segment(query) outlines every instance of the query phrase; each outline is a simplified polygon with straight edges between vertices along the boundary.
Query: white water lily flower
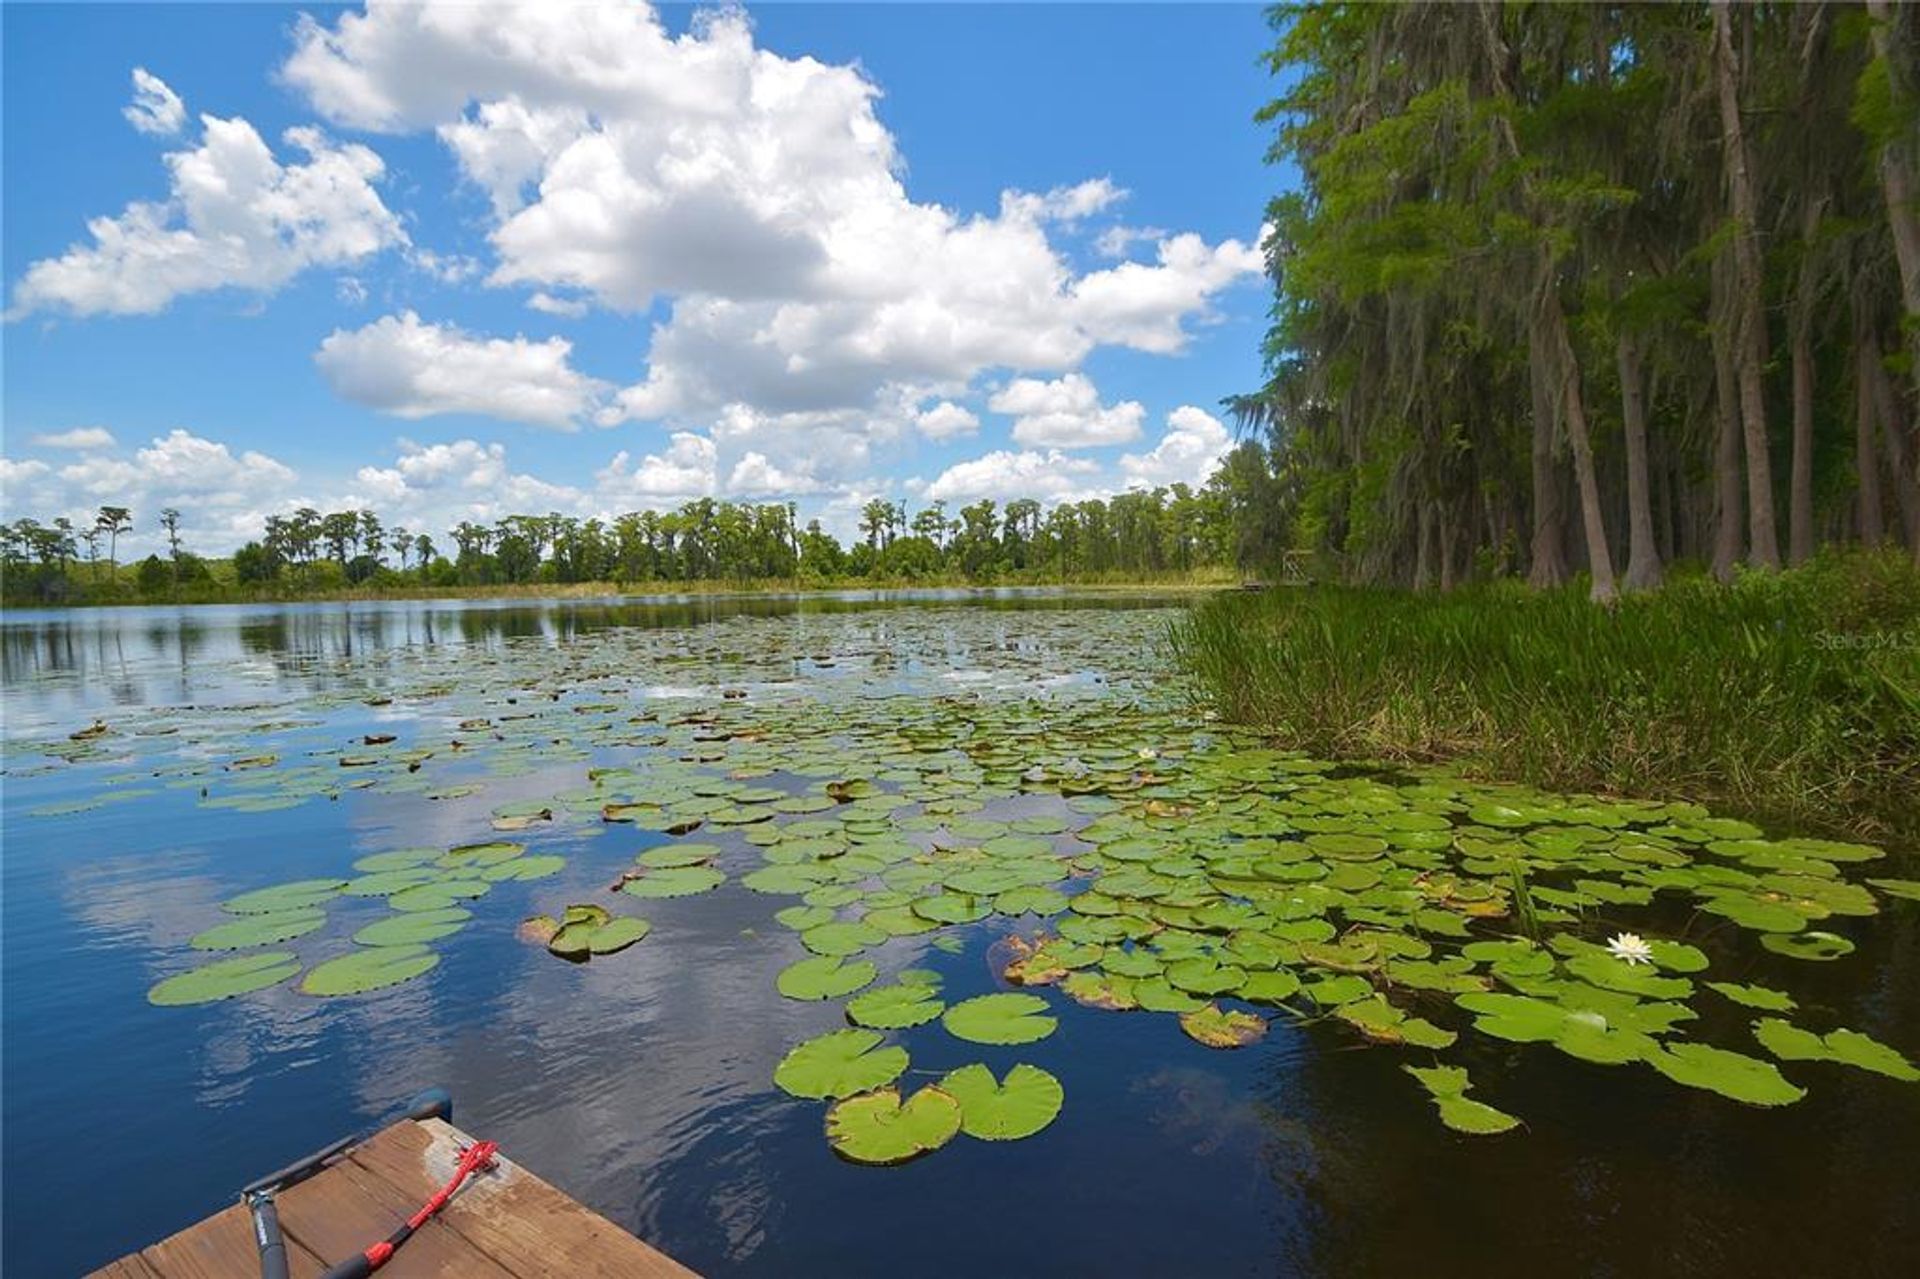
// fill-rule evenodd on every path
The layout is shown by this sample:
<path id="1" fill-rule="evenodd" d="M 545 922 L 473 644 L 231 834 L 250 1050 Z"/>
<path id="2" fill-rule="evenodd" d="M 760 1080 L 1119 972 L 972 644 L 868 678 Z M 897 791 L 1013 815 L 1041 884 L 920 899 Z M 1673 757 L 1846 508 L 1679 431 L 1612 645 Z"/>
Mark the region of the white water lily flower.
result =
<path id="1" fill-rule="evenodd" d="M 1608 952 L 1616 958 L 1629 964 L 1652 964 L 1652 951 L 1649 943 L 1638 935 L 1633 933 L 1620 933 L 1611 938 L 1607 945 Z"/>

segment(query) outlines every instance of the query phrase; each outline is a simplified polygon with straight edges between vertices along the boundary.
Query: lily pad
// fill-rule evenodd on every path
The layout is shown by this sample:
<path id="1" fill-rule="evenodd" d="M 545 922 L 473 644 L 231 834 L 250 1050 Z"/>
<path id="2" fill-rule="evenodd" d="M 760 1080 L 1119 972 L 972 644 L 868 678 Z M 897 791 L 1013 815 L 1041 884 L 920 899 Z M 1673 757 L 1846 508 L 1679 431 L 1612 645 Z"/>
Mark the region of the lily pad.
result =
<path id="1" fill-rule="evenodd" d="M 1648 1055 L 1646 1059 L 1660 1072 L 1679 1084 L 1713 1091 L 1736 1101 L 1759 1106 L 1776 1106 L 1794 1103 L 1805 1096 L 1805 1091 L 1792 1085 L 1771 1064 L 1752 1057 L 1699 1043 L 1680 1043 Z"/>
<path id="2" fill-rule="evenodd" d="M 887 940 L 888 934 L 883 930 L 863 921 L 835 921 L 810 928 L 801 933 L 800 938 L 804 946 L 815 954 L 825 956 L 845 956 L 854 954 L 868 947 L 878 945 Z"/>
<path id="3" fill-rule="evenodd" d="M 1725 982 L 1706 982 L 1707 986 L 1732 1001 L 1747 1007 L 1770 1011 L 1792 1011 L 1797 1005 L 1789 994 L 1763 986 Z"/>
<path id="4" fill-rule="evenodd" d="M 1058 1027 L 1057 1019 L 1047 1014 L 1047 1001 L 1041 997 L 1017 993 L 996 993 L 974 997 L 949 1007 L 942 1017 L 943 1024 L 954 1037 L 976 1043 L 1010 1045 L 1033 1042 L 1046 1038 Z"/>
<path id="5" fill-rule="evenodd" d="M 327 961 L 311 969 L 302 980 L 300 988 L 306 994 L 329 997 L 358 994 L 393 986 L 418 977 L 430 970 L 439 962 L 439 954 L 422 944 L 371 947 Z"/>
<path id="6" fill-rule="evenodd" d="M 836 956 L 817 956 L 801 960 L 784 968 L 775 981 L 780 994 L 790 999 L 811 1001 L 839 998 L 855 992 L 872 983 L 878 975 L 877 967 L 870 961 L 862 960 L 849 963 Z"/>
<path id="7" fill-rule="evenodd" d="M 1797 934 L 1768 934 L 1760 937 L 1760 944 L 1770 951 L 1793 958 L 1812 961 L 1832 961 L 1851 953 L 1855 948 L 1851 941 L 1836 934 L 1822 931 L 1808 931 Z"/>
<path id="8" fill-rule="evenodd" d="M 299 972 L 300 964 L 296 954 L 281 951 L 247 955 L 217 961 L 168 978 L 154 985 L 148 993 L 149 1002 L 159 1006 L 184 1006 L 224 1000 L 279 984 Z"/>
<path id="9" fill-rule="evenodd" d="M 650 870 L 641 877 L 625 880 L 620 891 L 632 896 L 648 899 L 674 898 L 694 895 L 712 890 L 724 882 L 726 877 L 721 871 L 708 866 L 690 866 Z"/>
<path id="10" fill-rule="evenodd" d="M 1754 1024 L 1755 1037 L 1776 1057 L 1782 1060 L 1805 1060 L 1843 1063 L 1909 1082 L 1920 1081 L 1920 1071 L 1896 1050 L 1862 1033 L 1842 1028 L 1823 1036 L 1801 1029 L 1779 1019 L 1764 1019 Z"/>
<path id="11" fill-rule="evenodd" d="M 471 912 L 457 907 L 449 907 L 438 910 L 401 913 L 368 924 L 354 934 L 353 939 L 357 944 L 368 946 L 397 946 L 434 941 L 459 931 L 471 917 Z"/>
<path id="12" fill-rule="evenodd" d="M 949 1142 L 962 1126 L 962 1105 L 942 1088 L 931 1085 L 922 1088 L 903 1103 L 896 1088 L 886 1087 L 841 1099 L 828 1109 L 826 1121 L 827 1140 L 836 1153 L 858 1164 L 897 1165 L 929 1152 Z"/>
<path id="13" fill-rule="evenodd" d="M 566 864 L 566 857 L 549 854 L 539 854 L 514 858 L 486 868 L 480 872 L 482 878 L 490 882 L 523 882 L 547 878 L 562 871 Z"/>
<path id="14" fill-rule="evenodd" d="M 348 882 L 340 879 L 308 879 L 251 891 L 222 902 L 221 908 L 231 914 L 269 914 L 309 909 L 338 895 Z"/>
<path id="15" fill-rule="evenodd" d="M 318 910 L 291 910 L 247 916 L 218 925 L 194 936 L 189 943 L 194 949 L 215 951 L 232 950 L 287 941 L 319 929 L 326 921 L 325 913 Z"/>
<path id="16" fill-rule="evenodd" d="M 1015 1140 L 1032 1136 L 1050 1125 L 1061 1111 L 1065 1094 L 1057 1078 L 1042 1069 L 1024 1063 L 1014 1066 L 999 1082 L 985 1064 L 971 1064 L 952 1071 L 940 1081 L 939 1088 L 959 1101 L 962 1117 L 961 1129 L 968 1135 L 983 1140 Z"/>
<path id="17" fill-rule="evenodd" d="M 787 1053 L 775 1070 L 774 1082 L 793 1096 L 818 1099 L 838 1098 L 883 1087 L 904 1072 L 910 1060 L 905 1048 L 881 1046 L 884 1037 L 877 1031 L 854 1028 L 830 1032 L 801 1044 Z"/>
<path id="18" fill-rule="evenodd" d="M 1472 1135 L 1493 1135 L 1509 1131 L 1521 1122 L 1508 1114 L 1465 1095 L 1471 1086 L 1465 1069 L 1447 1066 L 1427 1068 L 1408 1065 L 1402 1068 L 1421 1083 L 1434 1101 L 1443 1123 L 1453 1130 Z"/>
<path id="19" fill-rule="evenodd" d="M 903 984 L 876 988 L 852 998 L 847 1005 L 847 1017 L 858 1025 L 879 1029 L 902 1029 L 927 1023 L 939 1016 L 945 1006 L 934 987 L 924 985 Z"/>
<path id="20" fill-rule="evenodd" d="M 1245 1046 L 1263 1038 L 1267 1031 L 1266 1019 L 1253 1014 L 1234 1011 L 1222 1011 L 1217 1005 L 1209 1004 L 1202 1008 L 1182 1014 L 1179 1019 L 1182 1030 L 1190 1037 L 1209 1047 L 1225 1049 Z"/>

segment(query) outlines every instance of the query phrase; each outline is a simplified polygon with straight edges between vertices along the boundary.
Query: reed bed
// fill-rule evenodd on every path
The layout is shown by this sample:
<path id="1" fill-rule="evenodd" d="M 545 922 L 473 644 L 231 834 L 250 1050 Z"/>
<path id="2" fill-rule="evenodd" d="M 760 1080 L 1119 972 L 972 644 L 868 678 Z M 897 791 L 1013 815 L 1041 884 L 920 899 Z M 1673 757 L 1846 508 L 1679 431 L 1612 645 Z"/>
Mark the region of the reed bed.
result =
<path id="1" fill-rule="evenodd" d="M 1558 789 L 1694 799 L 1780 820 L 1861 834 L 1920 839 L 1920 570 L 1900 555 L 1853 552 L 1780 574 L 1742 574 L 1731 586 L 1685 574 L 1657 592 L 1596 607 L 1579 586 L 1541 593 L 1503 582 L 1438 594 L 1324 586 L 1290 587 L 1212 598 L 1174 626 L 1173 642 L 1203 696 L 1221 715 L 1318 754 L 1400 762 L 1458 761 L 1471 772 Z"/>

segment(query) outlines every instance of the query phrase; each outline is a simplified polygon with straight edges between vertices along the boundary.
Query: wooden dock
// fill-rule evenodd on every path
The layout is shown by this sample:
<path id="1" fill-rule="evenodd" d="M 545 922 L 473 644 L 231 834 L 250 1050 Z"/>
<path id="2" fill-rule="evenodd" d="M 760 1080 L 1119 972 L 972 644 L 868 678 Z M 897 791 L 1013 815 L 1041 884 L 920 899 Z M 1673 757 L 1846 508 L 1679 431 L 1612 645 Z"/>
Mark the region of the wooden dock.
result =
<path id="1" fill-rule="evenodd" d="M 426 1223 L 379 1272 L 394 1279 L 425 1279 L 429 1276 L 492 1279 L 563 1275 L 571 1279 L 698 1279 L 693 1273 L 502 1155 L 491 1170 L 469 1177 L 440 1214 Z M 441 1120 L 404 1120 L 380 1132 L 319 1173 L 279 1194 L 277 1204 L 293 1279 L 314 1279 L 335 1263 L 384 1238 L 448 1180 L 471 1138 Z M 237 1204 L 185 1230 L 94 1272 L 95 1279 L 260 1279 L 258 1259 L 247 1208 Z"/>

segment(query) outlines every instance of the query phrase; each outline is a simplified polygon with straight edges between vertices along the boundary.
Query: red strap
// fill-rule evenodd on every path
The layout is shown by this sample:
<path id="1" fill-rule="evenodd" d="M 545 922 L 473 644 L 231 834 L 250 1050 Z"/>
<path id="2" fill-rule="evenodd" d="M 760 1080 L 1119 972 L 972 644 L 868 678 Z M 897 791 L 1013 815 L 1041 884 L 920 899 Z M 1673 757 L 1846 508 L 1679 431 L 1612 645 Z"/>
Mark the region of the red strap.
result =
<path id="1" fill-rule="evenodd" d="M 470 1174 L 491 1167 L 498 1149 L 497 1142 L 481 1141 L 463 1151 L 458 1166 L 449 1181 L 408 1220 L 408 1226 L 416 1229 L 441 1209 Z"/>

